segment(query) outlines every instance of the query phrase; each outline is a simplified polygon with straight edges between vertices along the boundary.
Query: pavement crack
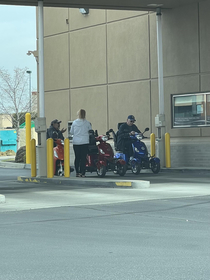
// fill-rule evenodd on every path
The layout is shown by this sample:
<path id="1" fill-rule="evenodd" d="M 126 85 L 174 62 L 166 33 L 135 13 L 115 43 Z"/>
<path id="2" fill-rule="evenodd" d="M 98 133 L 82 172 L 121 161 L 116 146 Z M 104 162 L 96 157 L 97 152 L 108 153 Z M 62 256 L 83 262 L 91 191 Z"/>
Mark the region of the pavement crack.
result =
<path id="1" fill-rule="evenodd" d="M 23 222 L 8 223 L 2 224 L 0 226 L 1 227 L 9 225 L 15 225 L 39 223 L 59 222 L 75 220 L 82 220 L 98 218 L 103 218 L 119 216 L 128 215 L 133 215 L 138 214 L 140 215 L 148 213 L 159 213 L 167 211 L 169 211 L 177 209 L 181 209 L 194 206 L 208 204 L 210 203 L 210 201 L 205 202 L 193 203 L 175 207 L 152 210 L 134 211 L 130 211 L 117 213 L 113 213 L 101 215 L 87 216 L 72 218 L 64 218 L 50 219 L 33 221 Z M 96 211 L 101 211 L 99 210 L 100 209 L 85 207 L 78 207 L 84 209 L 88 209 Z M 208 223 L 205 221 L 206 222 L 197 221 L 195 222 L 204 223 Z M 164 217 L 165 218 L 169 219 L 173 219 L 170 217 Z M 104 212 L 107 212 L 107 210 L 100 210 Z M 181 219 L 180 217 L 180 220 L 187 220 L 185 219 Z M 189 220 L 188 218 L 188 221 L 192 221 L 194 220 Z M 177 218 L 172 218 L 175 219 L 179 219 Z M 160 217 L 163 218 L 163 217 L 163 216 Z"/>

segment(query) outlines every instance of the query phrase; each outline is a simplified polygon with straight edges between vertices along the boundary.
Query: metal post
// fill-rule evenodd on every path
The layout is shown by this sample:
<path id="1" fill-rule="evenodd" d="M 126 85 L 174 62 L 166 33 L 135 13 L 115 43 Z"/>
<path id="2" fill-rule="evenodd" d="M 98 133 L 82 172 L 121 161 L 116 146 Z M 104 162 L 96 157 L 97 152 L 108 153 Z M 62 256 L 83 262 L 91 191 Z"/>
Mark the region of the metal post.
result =
<path id="1" fill-rule="evenodd" d="M 38 30 L 39 34 L 38 42 L 39 64 L 38 63 L 39 71 L 39 116 L 42 124 L 42 128 L 46 128 L 45 109 L 44 87 L 44 29 L 43 8 L 43 2 L 42 0 L 38 0 Z M 46 129 L 41 129 L 39 133 L 38 134 L 38 140 L 39 138 L 38 145 L 38 176 L 47 176 L 47 163 L 46 142 Z"/>
<path id="2" fill-rule="evenodd" d="M 31 75 L 32 71 L 29 70 L 25 72 L 29 74 L 29 111 L 31 114 Z"/>
<path id="3" fill-rule="evenodd" d="M 164 149 L 165 143 L 165 122 L 164 101 L 164 95 L 163 74 L 163 62 L 162 41 L 162 31 L 161 12 L 161 8 L 157 8 L 156 12 L 157 32 L 157 49 L 158 69 L 158 79 L 159 99 L 159 114 L 156 116 L 155 123 L 158 130 L 158 146 L 159 156 L 161 164 L 161 166 L 165 166 L 165 147 Z"/>
<path id="4" fill-rule="evenodd" d="M 36 141 L 35 139 L 31 139 L 31 143 L 29 144 L 31 144 L 30 149 L 31 147 L 31 177 L 36 177 Z"/>
<path id="5" fill-rule="evenodd" d="M 70 149 L 69 142 L 70 142 L 68 138 L 67 137 L 64 141 L 64 176 L 66 177 L 70 177 L 70 151 L 69 153 Z"/>
<path id="6" fill-rule="evenodd" d="M 47 178 L 53 178 L 54 173 L 53 170 L 54 172 L 53 159 L 53 140 L 54 139 L 51 138 L 47 139 Z"/>
<path id="7" fill-rule="evenodd" d="M 43 2 L 42 0 L 38 0 L 38 15 L 39 25 L 38 29 L 39 35 L 39 75 L 39 116 L 41 117 L 45 117 L 45 108 L 44 89 L 44 28 L 43 9 Z"/>
<path id="8" fill-rule="evenodd" d="M 166 168 L 170 168 L 171 167 L 171 163 L 170 148 L 170 135 L 169 133 L 165 133 L 165 148 L 166 164 Z"/>
<path id="9" fill-rule="evenodd" d="M 164 95 L 163 76 L 163 64 L 162 45 L 162 30 L 161 13 L 161 9 L 159 8 L 158 7 L 156 15 L 157 25 L 157 49 L 158 67 L 158 78 L 159 96 L 159 114 L 164 115 Z"/>
<path id="10" fill-rule="evenodd" d="M 155 134 L 153 133 L 151 133 L 150 138 L 150 153 L 152 157 L 155 156 Z"/>
<path id="11" fill-rule="evenodd" d="M 31 160 L 30 149 L 31 133 L 31 115 L 30 113 L 26 113 L 25 116 L 26 133 L 26 164 L 30 164 L 31 163 L 30 160 Z"/>

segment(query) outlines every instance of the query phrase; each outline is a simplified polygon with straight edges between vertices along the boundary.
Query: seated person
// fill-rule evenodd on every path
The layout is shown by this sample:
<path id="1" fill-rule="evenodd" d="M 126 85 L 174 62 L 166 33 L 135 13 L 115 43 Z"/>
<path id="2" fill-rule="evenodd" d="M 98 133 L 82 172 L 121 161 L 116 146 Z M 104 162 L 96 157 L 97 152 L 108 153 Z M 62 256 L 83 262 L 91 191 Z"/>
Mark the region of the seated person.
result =
<path id="1" fill-rule="evenodd" d="M 54 139 L 53 140 L 57 139 L 61 139 L 64 140 L 64 138 L 63 133 L 67 130 L 65 129 L 60 130 L 60 125 L 61 121 L 59 121 L 56 119 L 52 121 L 50 126 L 47 130 L 47 139 L 50 138 Z M 54 141 L 54 143 L 54 148 L 56 145 Z"/>
<path id="2" fill-rule="evenodd" d="M 61 129 L 60 131 L 60 125 L 61 121 L 59 121 L 56 119 L 52 121 L 50 126 L 47 130 L 47 139 L 50 138 L 54 139 L 53 140 L 57 139 L 61 139 L 64 140 L 64 138 L 63 133 L 67 130 L 65 129 Z M 70 167 L 70 172 L 73 172 L 74 170 L 74 168 Z M 54 142 L 54 148 L 56 145 L 55 140 Z"/>
<path id="3" fill-rule="evenodd" d="M 133 115 L 129 115 L 127 119 L 127 122 L 120 125 L 117 136 L 117 148 L 123 152 L 124 153 L 128 154 L 129 157 L 133 157 L 132 141 L 130 137 L 131 135 L 135 135 L 136 131 L 138 133 L 142 133 L 134 123 L 136 121 L 134 116 Z"/>

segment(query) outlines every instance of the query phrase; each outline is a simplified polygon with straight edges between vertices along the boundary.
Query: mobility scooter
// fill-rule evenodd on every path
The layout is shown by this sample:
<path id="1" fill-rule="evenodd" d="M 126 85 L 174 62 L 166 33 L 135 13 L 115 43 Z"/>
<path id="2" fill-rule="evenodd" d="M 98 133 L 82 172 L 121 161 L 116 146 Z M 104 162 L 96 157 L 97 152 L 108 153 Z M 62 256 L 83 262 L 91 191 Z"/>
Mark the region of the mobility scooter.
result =
<path id="1" fill-rule="evenodd" d="M 54 175 L 61 176 L 65 175 L 64 174 L 64 141 L 61 139 L 55 139 L 54 141 L 56 145 L 53 149 L 54 157 L 53 156 L 54 168 Z"/>
<path id="2" fill-rule="evenodd" d="M 144 133 L 149 130 L 149 128 L 145 128 L 144 132 L 141 134 L 136 133 L 134 136 L 130 136 L 130 137 L 132 141 L 133 155 L 131 158 L 126 154 L 126 150 L 125 149 L 124 153 L 118 149 L 117 144 L 117 133 L 113 132 L 114 141 L 116 153 L 115 156 L 116 159 L 124 159 L 126 162 L 128 170 L 129 168 L 132 172 L 132 173 L 137 175 L 140 173 L 141 169 L 151 169 L 153 173 L 157 174 L 160 170 L 160 159 L 154 156 L 151 156 L 148 152 L 147 148 L 144 142 L 140 140 L 148 137 L 144 137 Z M 121 123 L 117 125 L 119 130 L 119 126 L 123 123 Z"/>
<path id="3" fill-rule="evenodd" d="M 105 176 L 106 172 L 110 170 L 115 172 L 121 176 L 125 175 L 127 169 L 125 160 L 121 158 L 115 158 L 114 156 L 114 152 L 110 144 L 106 142 L 110 139 L 110 133 L 112 130 L 107 131 L 105 135 L 100 135 L 99 137 L 97 131 L 90 130 L 89 135 L 90 143 L 88 147 L 88 153 L 86 163 L 86 171 L 89 172 L 97 172 L 97 175 L 101 178 Z M 99 142 L 98 146 L 96 143 Z"/>
<path id="4" fill-rule="evenodd" d="M 59 176 L 64 176 L 64 141 L 61 139 L 55 139 L 54 141 L 56 145 L 53 149 L 53 155 L 54 171 L 54 175 Z M 70 172 L 73 172 L 74 170 L 74 168 L 70 167 Z"/>

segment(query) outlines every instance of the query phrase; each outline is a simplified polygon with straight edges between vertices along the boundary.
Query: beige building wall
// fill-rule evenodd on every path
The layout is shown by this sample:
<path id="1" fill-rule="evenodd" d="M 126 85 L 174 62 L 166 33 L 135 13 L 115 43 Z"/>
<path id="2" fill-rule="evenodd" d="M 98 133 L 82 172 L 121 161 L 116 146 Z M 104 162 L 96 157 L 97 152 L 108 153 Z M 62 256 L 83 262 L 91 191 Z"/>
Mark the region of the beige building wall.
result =
<path id="1" fill-rule="evenodd" d="M 94 129 L 98 129 L 99 133 L 103 133 L 110 128 L 117 129 L 117 123 L 126 120 L 128 114 L 134 114 L 137 120 L 137 125 L 142 129 L 148 125 L 151 133 L 156 131 L 154 118 L 158 113 L 157 51 L 156 26 L 156 14 L 145 12 L 101 10 L 90 10 L 88 15 L 82 15 L 78 9 L 58 8 L 45 8 L 44 13 L 45 81 L 45 93 L 47 125 L 52 119 L 57 118 L 63 120 L 63 126 L 67 126 L 67 121 L 75 119 L 77 111 L 81 108 L 87 109 L 87 117 L 91 122 Z M 166 130 L 174 137 L 210 136 L 210 128 L 206 127 L 200 128 L 172 128 L 171 111 L 171 94 L 210 91 L 209 75 L 210 77 L 210 34 L 208 28 L 210 24 L 209 14 L 210 10 L 210 1 L 204 1 L 172 10 L 163 11 L 162 17 L 163 43 L 163 60 L 166 124 Z"/>
<path id="2" fill-rule="evenodd" d="M 8 127 L 12 127 L 12 119 L 10 115 L 0 114 L 0 129 L 3 129 Z"/>
<path id="3" fill-rule="evenodd" d="M 158 89 L 156 14 L 152 12 L 97 10 L 90 9 L 88 15 L 82 15 L 78 9 L 58 8 L 44 8 L 45 33 L 44 44 L 45 68 L 45 103 L 47 122 L 48 126 L 51 120 L 57 118 L 63 121 L 63 126 L 67 127 L 67 122 L 76 118 L 76 112 L 83 107 L 87 112 L 87 119 L 92 123 L 93 129 L 97 129 L 99 133 L 105 133 L 109 128 L 117 129 L 117 122 L 126 121 L 128 114 L 133 114 L 137 120 L 136 124 L 142 131 L 146 126 L 150 127 L 150 132 L 156 133 L 155 122 L 155 117 L 158 113 L 159 108 Z M 210 92 L 210 34 L 209 30 L 210 22 L 210 0 L 162 12 L 163 54 L 164 88 L 166 123 L 166 131 L 171 134 L 172 139 L 184 138 L 195 139 L 204 138 L 209 142 L 210 132 L 210 127 L 172 128 L 172 109 L 171 98 L 173 94 L 178 94 L 202 92 Z"/>
<path id="4" fill-rule="evenodd" d="M 25 146 L 26 144 L 26 129 L 24 128 L 19 130 L 20 134 L 20 147 Z M 33 128 L 35 127 L 31 128 L 31 139 L 35 139 L 36 141 L 37 144 L 38 136 L 37 138 L 37 133 L 35 132 L 35 128 Z"/>

